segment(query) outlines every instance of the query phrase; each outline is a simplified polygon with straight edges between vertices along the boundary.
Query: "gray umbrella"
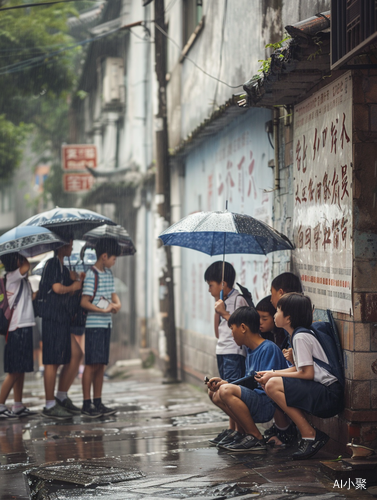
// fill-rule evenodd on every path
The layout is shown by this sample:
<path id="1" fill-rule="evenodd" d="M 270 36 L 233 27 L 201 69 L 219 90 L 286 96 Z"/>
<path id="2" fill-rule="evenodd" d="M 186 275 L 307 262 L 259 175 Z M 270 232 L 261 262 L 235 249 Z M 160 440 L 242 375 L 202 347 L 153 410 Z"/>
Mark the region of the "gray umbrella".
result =
<path id="1" fill-rule="evenodd" d="M 27 226 L 25 227 L 16 227 L 7 232 L 0 237 L 0 256 L 15 252 L 21 253 L 24 257 L 31 257 L 53 250 L 55 250 L 67 243 L 64 240 L 46 228 L 34 226 Z"/>

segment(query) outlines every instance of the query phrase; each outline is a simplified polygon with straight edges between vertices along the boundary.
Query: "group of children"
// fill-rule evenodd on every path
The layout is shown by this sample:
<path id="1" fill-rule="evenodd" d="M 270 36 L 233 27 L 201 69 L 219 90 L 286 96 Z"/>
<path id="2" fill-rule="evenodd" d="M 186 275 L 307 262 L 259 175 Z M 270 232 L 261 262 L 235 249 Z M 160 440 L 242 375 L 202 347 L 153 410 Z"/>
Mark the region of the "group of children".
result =
<path id="1" fill-rule="evenodd" d="M 214 377 L 206 381 L 212 402 L 229 416 L 229 427 L 209 441 L 219 447 L 234 452 L 266 450 L 267 443 L 283 446 L 292 444 L 297 439 L 297 429 L 301 436 L 298 451 L 293 454 L 293 459 L 309 459 L 325 445 L 329 437 L 308 423 L 305 413 L 325 418 L 335 415 L 343 408 L 343 388 L 337 379 L 316 361 L 329 361 L 316 337 L 298 330 L 312 325 L 312 305 L 310 299 L 303 295 L 299 278 L 291 273 L 284 273 L 272 280 L 271 295 L 261 300 L 255 308 L 249 306 L 245 297 L 234 288 L 235 270 L 229 263 L 215 262 L 206 270 L 204 278 L 215 301 L 214 328 L 217 339 L 216 355 L 220 377 Z M 101 400 L 104 369 L 108 363 L 112 315 L 120 310 L 121 305 L 114 288 L 114 281 L 110 268 L 114 265 L 120 249 L 115 240 L 103 239 L 96 246 L 97 263 L 85 274 L 78 275 L 64 266 L 64 258 L 72 252 L 72 241 L 56 251 L 55 257 L 47 262 L 42 275 L 38 296 L 39 311 L 42 318 L 43 359 L 46 402 L 42 412 L 43 417 L 66 419 L 80 413 L 91 418 L 114 414 L 116 410 L 106 407 Z M 32 327 L 34 323 L 32 293 L 27 277 L 30 266 L 28 261 L 17 252 L 0 257 L 6 271 L 6 289 L 12 313 L 4 355 L 4 368 L 7 375 L 0 391 L 0 418 L 16 418 L 34 414 L 21 403 L 25 372 L 33 371 Z M 72 313 L 72 297 L 81 292 L 81 307 L 87 311 L 85 334 L 85 367 L 82 379 L 83 405 L 81 409 L 74 405 L 67 393 L 77 374 L 82 352 L 71 331 Z M 274 424 L 262 434 L 256 424 L 265 423 L 274 420 Z M 11 410 L 4 404 L 13 387 L 14 403 Z M 54 394 L 59 365 L 63 365 L 59 378 L 58 391 Z"/>
<path id="2" fill-rule="evenodd" d="M 209 442 L 223 449 L 234 452 L 244 452 L 266 450 L 267 445 L 287 446 L 296 442 L 298 431 L 301 436 L 297 450 L 291 457 L 296 460 L 306 459 L 315 455 L 327 442 L 330 437 L 308 423 L 305 413 L 324 418 L 336 415 L 343 407 L 343 387 L 335 377 L 320 365 L 320 361 L 328 362 L 327 356 L 317 339 L 312 335 L 300 331 L 300 327 L 309 329 L 313 321 L 310 297 L 303 295 L 299 278 L 292 273 L 284 273 L 272 280 L 271 295 L 261 300 L 256 307 L 249 307 L 238 291 L 234 289 L 235 271 L 229 263 L 225 263 L 224 270 L 222 262 L 215 262 L 206 271 L 204 277 L 209 286 L 209 291 L 215 299 L 215 334 L 218 339 L 216 352 L 220 377 L 214 377 L 206 381 L 211 401 L 229 416 L 229 428 L 224 430 Z M 262 434 L 257 425 L 273 421 L 273 425 Z M 219 296 L 223 289 L 223 301 Z"/>
<path id="3" fill-rule="evenodd" d="M 27 278 L 30 267 L 29 261 L 18 253 L 11 253 L 0 257 L 6 272 L 6 291 L 12 314 L 6 339 L 4 354 L 4 370 L 7 374 L 0 391 L 0 418 L 16 418 L 36 414 L 23 405 L 22 398 L 25 373 L 33 371 L 33 351 L 32 328 L 35 324 L 33 300 L 37 300 L 39 314 L 42 318 L 42 337 L 45 393 L 46 401 L 42 416 L 59 420 L 64 420 L 81 413 L 87 417 L 94 418 L 115 414 L 116 410 L 105 406 L 101 399 L 104 370 L 109 361 L 109 352 L 112 316 L 121 309 L 119 298 L 115 292 L 113 275 L 110 269 L 120 254 L 120 248 L 115 240 L 105 238 L 98 242 L 95 249 L 97 260 L 94 266 L 85 273 L 78 274 L 64 266 L 64 257 L 70 257 L 72 250 L 72 241 L 56 250 L 54 257 L 47 262 L 44 268 L 37 297 L 33 297 L 32 291 Z M 72 332 L 72 320 L 79 304 L 87 313 L 85 329 L 85 369 L 82 377 L 83 403 L 82 408 L 75 406 L 67 394 L 76 376 L 83 353 Z M 14 403 L 10 410 L 5 403 L 13 387 Z M 61 364 L 57 393 L 55 388 L 58 369 Z"/>

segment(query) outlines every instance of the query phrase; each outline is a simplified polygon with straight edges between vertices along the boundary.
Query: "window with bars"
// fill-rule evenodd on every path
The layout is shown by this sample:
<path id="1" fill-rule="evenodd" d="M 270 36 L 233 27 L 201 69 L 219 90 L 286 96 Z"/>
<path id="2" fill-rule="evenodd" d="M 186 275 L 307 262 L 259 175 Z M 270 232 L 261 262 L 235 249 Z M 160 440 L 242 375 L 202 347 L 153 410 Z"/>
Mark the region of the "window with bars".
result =
<path id="1" fill-rule="evenodd" d="M 332 67 L 339 66 L 340 62 L 345 60 L 368 43 L 368 41 L 377 33 L 377 0 L 331 0 L 331 61 Z"/>

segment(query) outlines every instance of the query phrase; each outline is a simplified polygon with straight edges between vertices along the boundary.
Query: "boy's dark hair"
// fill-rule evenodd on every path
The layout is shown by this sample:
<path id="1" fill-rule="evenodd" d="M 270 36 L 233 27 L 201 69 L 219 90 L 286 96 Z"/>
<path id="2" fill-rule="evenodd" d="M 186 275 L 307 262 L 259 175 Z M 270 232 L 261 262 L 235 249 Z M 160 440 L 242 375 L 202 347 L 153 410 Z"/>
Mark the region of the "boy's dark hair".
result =
<path id="1" fill-rule="evenodd" d="M 312 312 L 312 306 L 311 299 L 307 296 L 300 293 L 291 292 L 283 295 L 279 300 L 277 304 L 277 308 L 280 308 L 284 316 L 290 316 L 290 322 L 293 329 L 300 327 L 309 328 L 313 321 Z"/>
<path id="2" fill-rule="evenodd" d="M 243 306 L 236 309 L 231 315 L 228 320 L 229 329 L 231 325 L 235 325 L 238 327 L 243 323 L 249 328 L 252 333 L 259 333 L 260 325 L 260 318 L 258 313 L 255 308 L 247 306 Z"/>
<path id="3" fill-rule="evenodd" d="M 0 259 L 4 266 L 6 272 L 12 272 L 18 269 L 19 267 L 19 261 L 23 262 L 23 258 L 18 252 L 15 252 L 3 255 L 2 255 Z"/>
<path id="4" fill-rule="evenodd" d="M 204 274 L 204 279 L 206 282 L 213 281 L 220 283 L 222 282 L 222 277 L 223 261 L 216 261 L 209 266 L 206 270 Z M 227 284 L 229 288 L 232 288 L 234 284 L 235 278 L 236 273 L 233 267 L 229 262 L 225 262 L 224 273 L 224 280 Z"/>
<path id="5" fill-rule="evenodd" d="M 276 310 L 272 303 L 271 302 L 271 295 L 264 297 L 261 301 L 260 300 L 256 306 L 256 310 L 261 312 L 265 312 L 269 313 L 273 318 L 275 316 Z"/>
<path id="6" fill-rule="evenodd" d="M 121 251 L 120 247 L 116 240 L 115 240 L 111 238 L 104 238 L 99 240 L 95 246 L 95 252 L 98 260 L 105 252 L 109 257 L 114 256 L 118 257 L 120 255 Z"/>
<path id="7" fill-rule="evenodd" d="M 282 289 L 284 293 L 288 293 L 293 292 L 302 293 L 302 286 L 299 277 L 294 274 L 289 272 L 285 272 L 275 277 L 271 284 L 274 289 L 278 291 L 278 290 Z"/>

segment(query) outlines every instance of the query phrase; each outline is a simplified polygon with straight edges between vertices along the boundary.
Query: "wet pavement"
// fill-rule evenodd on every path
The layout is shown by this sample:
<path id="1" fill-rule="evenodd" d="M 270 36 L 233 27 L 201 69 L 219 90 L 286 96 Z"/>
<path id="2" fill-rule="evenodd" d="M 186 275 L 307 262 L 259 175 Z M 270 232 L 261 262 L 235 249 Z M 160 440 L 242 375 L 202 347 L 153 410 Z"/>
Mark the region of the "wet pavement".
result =
<path id="1" fill-rule="evenodd" d="M 266 498 L 270 500 L 319 499 L 374 498 L 364 487 L 366 482 L 362 470 L 355 473 L 343 463 L 336 464 L 339 470 L 330 477 L 322 463 L 337 457 L 331 450 L 331 441 L 311 460 L 294 462 L 289 458 L 293 450 L 270 449 L 266 452 L 234 454 L 219 450 L 208 443 L 208 439 L 218 434 L 226 425 L 226 417 L 212 406 L 203 389 L 184 384 L 164 384 L 161 373 L 154 369 L 142 369 L 138 363 L 131 362 L 119 371 L 124 375 L 104 382 L 103 403 L 119 408 L 115 416 L 93 420 L 77 416 L 66 422 L 57 422 L 39 415 L 14 421 L 0 420 L 0 499 L 79 499 L 144 500 L 199 498 L 214 499 L 237 498 L 241 499 Z M 44 403 L 43 382 L 30 376 L 26 383 L 24 402 L 32 409 L 41 411 Z M 70 390 L 70 397 L 76 405 L 82 405 L 81 387 L 79 379 Z"/>

